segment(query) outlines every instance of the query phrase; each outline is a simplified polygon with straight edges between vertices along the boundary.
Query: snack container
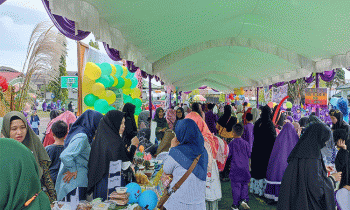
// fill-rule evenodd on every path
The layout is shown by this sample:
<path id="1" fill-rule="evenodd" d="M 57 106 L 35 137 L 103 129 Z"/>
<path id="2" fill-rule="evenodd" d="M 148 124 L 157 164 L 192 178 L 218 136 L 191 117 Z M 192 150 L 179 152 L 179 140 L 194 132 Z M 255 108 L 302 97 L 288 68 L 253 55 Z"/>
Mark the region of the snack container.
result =
<path id="1" fill-rule="evenodd" d="M 116 191 L 118 194 L 122 194 L 126 193 L 127 189 L 126 187 L 118 187 L 117 186 Z"/>

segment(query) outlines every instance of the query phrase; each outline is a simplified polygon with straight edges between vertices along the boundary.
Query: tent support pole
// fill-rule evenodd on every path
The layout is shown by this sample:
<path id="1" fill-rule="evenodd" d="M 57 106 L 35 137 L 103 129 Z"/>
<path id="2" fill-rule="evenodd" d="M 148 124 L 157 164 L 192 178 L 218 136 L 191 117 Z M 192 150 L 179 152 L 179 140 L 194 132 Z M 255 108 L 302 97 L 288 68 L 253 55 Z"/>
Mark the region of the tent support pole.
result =
<path id="1" fill-rule="evenodd" d="M 259 108 L 259 87 L 257 87 L 257 90 L 256 95 L 257 93 L 256 98 L 256 108 Z"/>
<path id="2" fill-rule="evenodd" d="M 149 75 L 149 105 L 150 117 L 152 118 L 153 115 L 152 114 L 153 107 L 152 100 L 152 88 L 151 84 L 152 85 L 151 81 L 151 77 Z"/>
<path id="3" fill-rule="evenodd" d="M 319 73 L 316 73 L 316 89 L 320 88 L 319 87 Z M 320 113 L 319 107 L 316 107 L 316 116 L 319 117 Z"/>

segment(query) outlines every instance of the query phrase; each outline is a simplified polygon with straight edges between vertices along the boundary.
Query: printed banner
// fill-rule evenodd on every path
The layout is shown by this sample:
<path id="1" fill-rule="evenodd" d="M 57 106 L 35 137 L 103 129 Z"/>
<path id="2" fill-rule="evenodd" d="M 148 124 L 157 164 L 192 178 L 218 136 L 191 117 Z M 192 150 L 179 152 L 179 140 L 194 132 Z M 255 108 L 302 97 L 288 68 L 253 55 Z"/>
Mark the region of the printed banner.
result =
<path id="1" fill-rule="evenodd" d="M 327 88 L 306 88 L 305 91 L 305 104 L 308 105 L 314 105 L 327 106 L 328 104 L 328 95 Z"/>
<path id="2" fill-rule="evenodd" d="M 273 91 L 272 98 L 272 102 L 274 102 L 278 104 L 281 102 L 283 98 L 285 98 L 288 94 L 288 85 L 284 85 L 276 88 L 271 88 L 273 89 L 272 93 Z"/>
<path id="3" fill-rule="evenodd" d="M 263 98 L 265 98 L 265 102 L 267 103 L 272 101 L 273 89 L 269 89 L 269 86 L 265 86 L 267 87 L 264 87 L 264 91 L 265 89 L 264 93 L 265 97 Z"/>

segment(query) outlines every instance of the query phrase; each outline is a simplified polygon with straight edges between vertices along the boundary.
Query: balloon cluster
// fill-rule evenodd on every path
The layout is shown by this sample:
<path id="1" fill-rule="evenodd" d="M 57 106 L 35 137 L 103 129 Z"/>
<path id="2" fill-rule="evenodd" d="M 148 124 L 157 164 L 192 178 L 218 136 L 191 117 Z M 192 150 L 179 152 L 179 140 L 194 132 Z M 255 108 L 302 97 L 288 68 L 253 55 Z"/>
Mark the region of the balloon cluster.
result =
<path id="1" fill-rule="evenodd" d="M 1 76 L 0 77 L 0 86 L 2 91 L 4 92 L 8 90 L 8 83 L 6 79 L 7 78 L 5 78 Z"/>
<path id="2" fill-rule="evenodd" d="M 157 205 L 158 201 L 158 197 L 156 193 L 155 192 L 151 190 L 147 190 L 142 193 L 141 192 L 141 187 L 136 183 L 128 183 L 130 184 L 126 185 L 127 191 L 130 195 L 129 196 L 129 204 L 134 203 L 138 203 L 139 206 L 142 207 L 143 210 L 150 209 L 154 209 Z"/>
<path id="3" fill-rule="evenodd" d="M 136 106 L 136 110 L 135 115 L 138 116 L 141 111 L 142 102 L 140 98 L 142 92 L 137 88 L 138 80 L 134 77 L 134 73 L 130 73 L 125 66 L 115 65 L 107 63 L 98 64 L 90 62 L 88 62 L 85 67 L 83 82 L 83 86 L 84 102 L 87 107 L 86 109 L 92 109 L 104 114 L 111 110 L 116 110 L 112 105 L 116 100 L 116 92 L 118 95 L 117 89 L 122 89 L 123 95 L 124 103 L 131 103 Z"/>
<path id="4" fill-rule="evenodd" d="M 240 88 L 239 89 L 237 88 L 234 89 L 234 94 L 239 95 L 244 95 L 245 92 L 243 88 L 242 87 Z"/>
<path id="5" fill-rule="evenodd" d="M 219 102 L 225 102 L 226 98 L 225 100 L 225 94 L 221 93 L 219 98 Z"/>

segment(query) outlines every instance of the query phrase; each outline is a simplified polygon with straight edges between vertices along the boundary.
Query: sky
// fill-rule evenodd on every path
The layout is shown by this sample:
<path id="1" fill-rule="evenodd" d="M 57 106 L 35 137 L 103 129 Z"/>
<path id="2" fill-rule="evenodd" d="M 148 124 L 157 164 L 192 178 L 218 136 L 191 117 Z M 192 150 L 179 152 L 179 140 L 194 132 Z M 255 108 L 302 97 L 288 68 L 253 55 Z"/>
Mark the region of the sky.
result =
<path id="1" fill-rule="evenodd" d="M 5 66 L 10 67 L 21 72 L 26 56 L 26 52 L 31 34 L 35 26 L 42 21 L 46 21 L 50 19 L 46 12 L 41 0 L 8 0 L 0 6 L 0 66 Z M 68 43 L 67 71 L 77 71 L 77 46 L 75 41 L 67 38 Z M 95 40 L 95 39 L 92 33 L 88 37 L 81 41 L 88 43 L 90 39 Z M 99 42 L 100 51 L 105 53 L 104 48 L 101 42 Z M 350 79 L 350 71 L 346 71 L 345 79 Z M 153 81 L 154 84 L 160 85 L 160 83 Z"/>

